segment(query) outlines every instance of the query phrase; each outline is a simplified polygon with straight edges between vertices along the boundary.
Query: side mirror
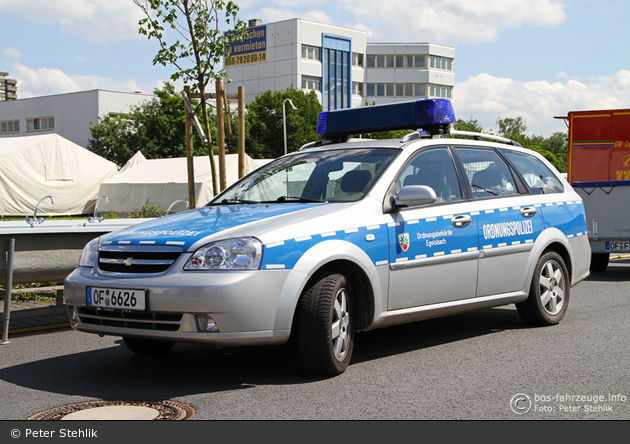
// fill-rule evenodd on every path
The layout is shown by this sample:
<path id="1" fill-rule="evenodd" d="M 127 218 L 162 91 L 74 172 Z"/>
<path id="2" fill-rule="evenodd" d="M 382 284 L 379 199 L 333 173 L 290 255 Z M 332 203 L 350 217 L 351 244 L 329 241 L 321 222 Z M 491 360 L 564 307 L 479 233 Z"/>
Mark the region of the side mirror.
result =
<path id="1" fill-rule="evenodd" d="M 403 187 L 394 199 L 395 205 L 398 207 L 409 207 L 433 204 L 437 199 L 436 193 L 431 187 L 423 185 L 409 185 Z"/>

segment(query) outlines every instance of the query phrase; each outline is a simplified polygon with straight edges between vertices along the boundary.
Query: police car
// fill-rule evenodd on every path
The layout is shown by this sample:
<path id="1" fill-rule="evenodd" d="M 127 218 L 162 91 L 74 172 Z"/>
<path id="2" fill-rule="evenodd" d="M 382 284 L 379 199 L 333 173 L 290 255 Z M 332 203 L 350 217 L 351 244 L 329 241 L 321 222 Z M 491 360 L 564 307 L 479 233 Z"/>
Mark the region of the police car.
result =
<path id="1" fill-rule="evenodd" d="M 342 373 L 350 363 L 356 332 L 513 303 L 524 320 L 537 326 L 558 324 L 568 308 L 570 288 L 589 275 L 590 253 L 583 202 L 573 189 L 543 157 L 508 140 L 490 142 L 475 133 L 472 138 L 442 137 L 455 120 L 450 101 L 440 99 L 334 111 L 320 114 L 317 131 L 327 140 L 311 143 L 260 168 L 233 185 L 203 207 L 159 219 L 97 238 L 85 247 L 78 267 L 65 281 L 65 296 L 74 330 L 122 337 L 129 350 L 141 354 L 165 353 L 177 342 L 193 342 L 224 346 L 283 343 L 295 336 L 302 365 L 310 372 L 333 375 Z M 419 130 L 397 140 L 350 139 L 350 135 L 403 128 Z"/>

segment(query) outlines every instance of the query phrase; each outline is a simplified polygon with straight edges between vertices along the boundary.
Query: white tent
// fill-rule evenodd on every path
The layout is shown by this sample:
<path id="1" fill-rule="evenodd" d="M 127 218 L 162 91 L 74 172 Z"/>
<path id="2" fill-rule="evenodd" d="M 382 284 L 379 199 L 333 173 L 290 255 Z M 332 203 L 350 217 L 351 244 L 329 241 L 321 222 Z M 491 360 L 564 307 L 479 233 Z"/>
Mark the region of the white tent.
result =
<path id="1" fill-rule="evenodd" d="M 108 204 L 103 199 L 99 204 L 98 209 L 99 213 L 103 212 L 114 211 L 124 216 L 142 208 L 148 201 L 152 207 L 158 207 L 162 212 L 166 212 L 171 204 L 177 200 L 188 200 L 187 158 L 150 159 L 135 163 L 116 176 L 101 183 L 99 192 L 99 196 L 104 195 L 108 197 Z M 194 158 L 195 198 L 197 207 L 201 207 L 214 197 L 211 170 L 208 156 L 199 156 Z M 228 186 L 238 180 L 238 154 L 227 154 L 226 159 L 226 177 Z M 258 167 L 251 157 L 246 156 L 245 167 L 245 175 Z M 183 203 L 173 207 L 173 211 L 181 211 Z M 215 155 L 215 166 L 218 174 L 218 159 Z"/>
<path id="2" fill-rule="evenodd" d="M 60 136 L 53 134 L 6 137 L 0 137 L 0 216 L 32 216 L 38 202 L 46 196 L 51 196 L 54 204 L 47 198 L 39 206 L 37 215 L 75 215 L 88 214 L 93 211 L 100 183 L 118 174 L 115 164 Z"/>
<path id="3" fill-rule="evenodd" d="M 137 151 L 127 162 L 119 171 L 119 173 L 121 173 L 132 167 L 133 167 L 147 160 L 141 151 Z"/>

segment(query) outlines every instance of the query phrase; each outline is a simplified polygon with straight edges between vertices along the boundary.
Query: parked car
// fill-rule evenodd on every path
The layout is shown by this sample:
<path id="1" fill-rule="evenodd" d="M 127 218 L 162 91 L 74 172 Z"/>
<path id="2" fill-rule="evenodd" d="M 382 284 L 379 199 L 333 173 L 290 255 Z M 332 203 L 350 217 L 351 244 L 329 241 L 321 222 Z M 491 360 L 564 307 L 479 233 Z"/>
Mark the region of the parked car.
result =
<path id="1" fill-rule="evenodd" d="M 505 139 L 494 143 L 475 133 L 472 139 L 440 137 L 455 119 L 448 100 L 431 100 L 337 111 L 321 114 L 318 132 L 327 138 L 284 156 L 249 174 L 203 207 L 159 219 L 97 238 L 86 246 L 78 267 L 64 282 L 72 327 L 79 331 L 123 337 L 128 349 L 140 354 L 167 352 L 176 342 L 196 342 L 219 346 L 279 344 L 296 337 L 301 361 L 308 372 L 333 375 L 343 373 L 350 363 L 356 332 L 513 303 L 524 320 L 537 326 L 558 324 L 567 311 L 571 287 L 588 276 L 590 256 L 583 202 L 573 189 L 542 156 Z M 422 128 L 400 140 L 349 139 L 349 135 L 403 127 Z"/>

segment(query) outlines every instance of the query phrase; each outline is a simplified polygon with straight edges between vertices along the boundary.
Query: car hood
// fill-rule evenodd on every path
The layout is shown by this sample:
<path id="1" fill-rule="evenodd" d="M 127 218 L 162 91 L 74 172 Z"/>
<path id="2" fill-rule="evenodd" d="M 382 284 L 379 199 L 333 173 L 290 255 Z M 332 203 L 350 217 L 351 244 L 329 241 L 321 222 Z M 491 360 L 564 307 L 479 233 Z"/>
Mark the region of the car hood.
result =
<path id="1" fill-rule="evenodd" d="M 297 216 L 297 213 L 309 213 L 316 212 L 323 207 L 329 207 L 331 204 L 302 204 L 285 203 L 281 204 L 232 205 L 204 207 L 161 218 L 112 233 L 103 237 L 102 244 L 145 245 L 159 245 L 178 246 L 186 250 L 201 240 L 208 238 L 215 239 L 221 238 L 225 236 L 214 236 L 220 233 L 226 236 L 255 236 L 268 229 L 276 229 L 287 224 L 291 224 L 310 217 L 306 215 Z"/>

